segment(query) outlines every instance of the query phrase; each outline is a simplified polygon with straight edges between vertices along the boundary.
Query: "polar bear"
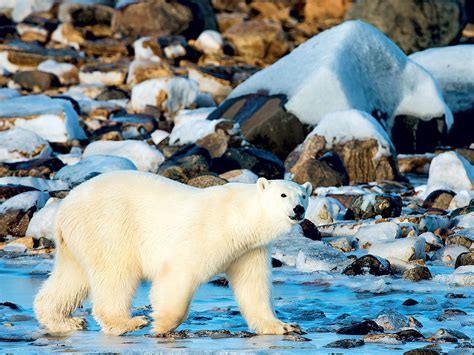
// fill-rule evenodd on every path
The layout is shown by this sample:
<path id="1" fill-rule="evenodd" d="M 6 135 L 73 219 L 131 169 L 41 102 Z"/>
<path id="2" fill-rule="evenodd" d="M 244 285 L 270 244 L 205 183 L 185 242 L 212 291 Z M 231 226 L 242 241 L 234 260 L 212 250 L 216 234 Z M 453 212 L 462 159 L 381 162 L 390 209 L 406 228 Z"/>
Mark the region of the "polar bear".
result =
<path id="1" fill-rule="evenodd" d="M 54 270 L 35 298 L 34 308 L 38 321 L 50 332 L 64 332 L 85 328 L 84 319 L 71 317 L 72 313 L 90 293 L 93 309 L 92 313 L 106 335 L 119 335 L 145 326 L 147 322 L 144 317 L 130 317 L 131 300 L 141 279 L 152 280 L 150 298 L 153 309 L 153 332 L 163 334 L 173 330 L 186 319 L 192 297 L 197 287 L 219 273 L 227 275 L 243 315 L 249 326 L 259 334 L 282 334 L 300 329 L 297 325 L 286 324 L 277 319 L 273 310 L 271 296 L 271 273 L 269 245 L 275 239 L 290 232 L 291 228 L 304 217 L 312 187 L 310 183 L 299 185 L 291 181 L 258 179 L 256 184 L 231 183 L 221 186 L 199 189 L 153 174 L 135 171 L 119 171 L 100 175 L 78 186 L 62 201 L 57 214 L 55 229 L 57 246 Z"/>

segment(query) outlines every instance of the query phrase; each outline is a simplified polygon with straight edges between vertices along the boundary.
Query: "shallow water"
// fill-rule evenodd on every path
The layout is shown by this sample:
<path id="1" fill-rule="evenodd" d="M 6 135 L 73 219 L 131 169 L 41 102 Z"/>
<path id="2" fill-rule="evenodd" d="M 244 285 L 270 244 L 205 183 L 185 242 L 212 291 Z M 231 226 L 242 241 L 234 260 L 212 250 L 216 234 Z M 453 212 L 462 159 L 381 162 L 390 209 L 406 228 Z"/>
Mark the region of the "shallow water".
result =
<path id="1" fill-rule="evenodd" d="M 334 340 L 363 337 L 348 335 L 339 335 L 332 332 L 343 325 L 334 319 L 347 312 L 354 320 L 373 319 L 382 309 L 389 308 L 395 309 L 407 316 L 412 315 L 422 323 L 421 333 L 428 337 L 440 328 L 452 328 L 474 337 L 474 291 L 466 287 L 453 287 L 438 281 L 425 281 L 414 284 L 400 279 L 368 276 L 350 277 L 338 274 L 322 273 L 302 273 L 287 267 L 274 269 L 274 290 L 275 308 L 280 319 L 300 324 L 311 341 L 297 342 L 284 336 L 262 336 L 246 338 L 226 337 L 221 334 L 210 337 L 194 337 L 183 339 L 159 339 L 146 336 L 151 331 L 149 327 L 122 337 L 109 337 L 101 334 L 97 325 L 90 315 L 90 302 L 77 312 L 88 320 L 89 330 L 74 333 L 61 337 L 48 337 L 41 333 L 32 313 L 32 300 L 43 280 L 47 277 L 43 271 L 50 268 L 50 260 L 35 255 L 34 257 L 0 258 L 0 302 L 13 302 L 21 307 L 21 312 L 0 306 L 0 351 L 7 352 L 156 352 L 160 351 L 229 353 L 242 352 L 257 353 L 263 351 L 302 353 L 331 353 L 336 352 L 364 354 L 400 353 L 409 349 L 424 347 L 430 343 L 414 342 L 399 345 L 369 344 L 353 349 L 328 349 L 323 346 Z M 248 331 L 229 288 L 206 284 L 200 288 L 194 298 L 188 320 L 178 328 L 195 331 L 226 329 L 232 332 Z M 149 283 L 143 283 L 138 290 L 133 305 L 133 313 L 147 314 Z M 463 309 L 468 315 L 441 322 L 435 319 L 446 308 Z M 449 267 L 431 267 L 433 276 L 453 271 Z M 401 305 L 406 298 L 413 298 L 421 303 L 410 307 Z M 449 299 L 445 297 L 448 292 L 461 293 L 467 298 Z M 440 345 L 444 352 L 454 349 L 456 344 L 445 343 Z"/>

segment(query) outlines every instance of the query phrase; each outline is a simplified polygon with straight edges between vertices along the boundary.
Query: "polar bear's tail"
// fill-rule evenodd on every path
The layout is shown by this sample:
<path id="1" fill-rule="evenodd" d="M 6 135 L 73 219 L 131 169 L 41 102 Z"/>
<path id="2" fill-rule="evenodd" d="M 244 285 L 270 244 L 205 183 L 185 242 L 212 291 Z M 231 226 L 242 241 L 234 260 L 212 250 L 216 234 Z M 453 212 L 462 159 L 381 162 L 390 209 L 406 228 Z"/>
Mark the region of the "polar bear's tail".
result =
<path id="1" fill-rule="evenodd" d="M 66 332 L 85 328 L 85 320 L 81 318 L 74 318 L 69 315 L 80 305 L 87 296 L 89 289 L 89 283 L 83 270 L 63 240 L 60 228 L 56 226 L 56 252 L 54 269 L 48 280 L 45 281 L 34 301 L 34 311 L 39 322 L 50 332 Z"/>

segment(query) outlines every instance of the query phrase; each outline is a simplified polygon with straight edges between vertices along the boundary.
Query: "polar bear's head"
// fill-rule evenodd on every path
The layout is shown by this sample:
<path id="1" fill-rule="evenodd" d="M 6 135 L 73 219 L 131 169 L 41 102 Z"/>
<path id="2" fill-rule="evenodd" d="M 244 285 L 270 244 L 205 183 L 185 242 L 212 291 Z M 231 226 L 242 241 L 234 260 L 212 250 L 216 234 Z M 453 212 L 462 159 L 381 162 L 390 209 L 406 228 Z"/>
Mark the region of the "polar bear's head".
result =
<path id="1" fill-rule="evenodd" d="M 290 181 L 282 180 L 272 180 L 270 181 L 264 178 L 259 178 L 257 182 L 257 189 L 261 195 L 261 199 L 264 207 L 274 216 L 276 220 L 287 222 L 290 224 L 296 224 L 303 220 L 308 206 L 309 197 L 312 191 L 312 185 L 308 182 L 302 185 Z"/>

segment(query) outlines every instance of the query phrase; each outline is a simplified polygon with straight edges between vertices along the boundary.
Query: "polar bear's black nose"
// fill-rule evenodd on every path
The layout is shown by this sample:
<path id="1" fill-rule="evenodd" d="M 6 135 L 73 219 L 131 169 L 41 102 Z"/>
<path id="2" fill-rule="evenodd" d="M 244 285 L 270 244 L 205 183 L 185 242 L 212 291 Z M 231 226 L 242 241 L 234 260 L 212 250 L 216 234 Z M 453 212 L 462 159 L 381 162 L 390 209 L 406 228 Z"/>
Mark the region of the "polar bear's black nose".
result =
<path id="1" fill-rule="evenodd" d="M 294 214 L 295 212 L 295 217 L 299 220 L 301 220 L 302 219 L 305 212 L 304 206 L 298 205 L 293 209 Z"/>

